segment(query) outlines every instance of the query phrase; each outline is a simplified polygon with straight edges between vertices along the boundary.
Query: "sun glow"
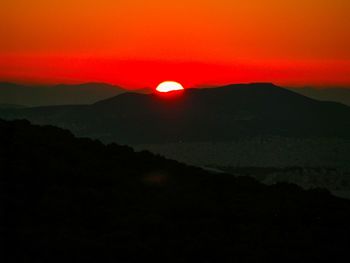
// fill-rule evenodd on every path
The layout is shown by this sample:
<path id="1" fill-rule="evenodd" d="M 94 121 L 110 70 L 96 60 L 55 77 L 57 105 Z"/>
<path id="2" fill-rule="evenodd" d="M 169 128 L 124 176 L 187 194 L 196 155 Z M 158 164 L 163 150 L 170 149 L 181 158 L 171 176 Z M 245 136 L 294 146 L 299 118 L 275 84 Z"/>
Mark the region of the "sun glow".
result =
<path id="1" fill-rule="evenodd" d="M 183 86 L 180 83 L 172 81 L 166 81 L 159 84 L 156 89 L 159 92 L 164 93 L 173 91 L 177 91 L 184 90 Z"/>

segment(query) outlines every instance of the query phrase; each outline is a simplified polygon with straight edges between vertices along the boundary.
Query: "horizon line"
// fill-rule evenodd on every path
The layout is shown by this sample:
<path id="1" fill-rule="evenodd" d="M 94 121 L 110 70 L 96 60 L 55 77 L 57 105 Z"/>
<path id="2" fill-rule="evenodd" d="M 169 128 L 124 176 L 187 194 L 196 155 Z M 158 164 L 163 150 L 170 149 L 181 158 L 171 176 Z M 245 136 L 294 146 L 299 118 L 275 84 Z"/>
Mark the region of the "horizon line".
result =
<path id="1" fill-rule="evenodd" d="M 144 87 L 140 86 L 121 84 L 114 83 L 101 81 L 82 81 L 52 82 L 53 83 L 47 82 L 25 81 L 21 81 L 3 80 L 0 79 L 0 84 L 9 84 L 21 86 L 32 87 L 43 87 L 51 88 L 57 86 L 75 86 L 92 84 L 99 85 L 106 85 L 128 90 L 156 89 L 146 85 Z M 226 82 L 214 84 L 198 84 L 186 87 L 184 89 L 199 88 L 214 88 L 231 85 L 250 84 L 270 84 L 278 86 L 284 88 L 301 89 L 305 88 L 322 89 L 350 89 L 350 84 L 310 84 L 279 84 L 274 82 L 264 81 L 249 81 L 245 82 L 244 81 L 240 82 Z"/>

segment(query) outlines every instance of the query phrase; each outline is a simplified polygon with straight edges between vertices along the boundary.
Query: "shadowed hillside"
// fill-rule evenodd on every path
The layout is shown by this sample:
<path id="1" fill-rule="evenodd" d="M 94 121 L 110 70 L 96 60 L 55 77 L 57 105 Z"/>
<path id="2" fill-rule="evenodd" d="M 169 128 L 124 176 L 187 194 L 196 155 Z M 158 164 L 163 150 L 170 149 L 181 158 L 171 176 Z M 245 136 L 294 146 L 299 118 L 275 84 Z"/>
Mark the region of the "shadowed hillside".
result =
<path id="1" fill-rule="evenodd" d="M 268 184 L 281 181 L 288 182 L 292 182 L 307 188 L 322 187 L 326 188 L 335 194 L 346 197 L 350 197 L 350 140 L 338 138 L 311 138 L 307 139 L 299 138 L 267 137 L 255 137 L 257 138 L 242 139 L 229 142 L 172 143 L 136 145 L 132 146 L 137 150 L 148 150 L 154 153 L 192 165 L 204 167 L 210 167 L 224 171 L 234 171 L 238 174 L 243 170 L 249 171 L 253 168 L 257 168 L 254 177 L 263 182 Z M 241 175 L 250 174 L 243 172 Z M 267 169 L 267 173 L 263 172 Z"/>
<path id="2" fill-rule="evenodd" d="M 5 262 L 220 262 L 268 262 L 274 260 L 286 262 L 312 262 L 345 260 L 349 258 L 348 251 L 350 232 L 350 202 L 332 196 L 325 190 L 305 191 L 295 185 L 283 184 L 265 186 L 248 177 L 238 178 L 228 174 L 213 174 L 144 152 L 136 153 L 129 147 L 114 144 L 106 145 L 90 139 L 76 138 L 68 131 L 49 126 L 35 126 L 26 121 L 0 121 L 0 162 L 1 238 Z"/>

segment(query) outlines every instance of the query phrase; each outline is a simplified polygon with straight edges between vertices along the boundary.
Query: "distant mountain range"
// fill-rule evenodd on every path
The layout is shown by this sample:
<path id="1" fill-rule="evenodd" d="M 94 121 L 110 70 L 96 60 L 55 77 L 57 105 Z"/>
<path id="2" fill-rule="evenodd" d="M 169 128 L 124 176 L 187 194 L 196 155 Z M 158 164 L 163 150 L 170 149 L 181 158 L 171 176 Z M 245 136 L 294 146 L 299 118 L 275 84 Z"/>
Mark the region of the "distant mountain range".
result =
<path id="1" fill-rule="evenodd" d="M 282 183 L 266 186 L 249 177 L 236 177 L 230 174 L 214 174 L 145 152 L 136 153 L 131 148 L 114 144 L 106 145 L 88 138 L 75 138 L 69 131 L 50 126 L 39 127 L 24 121 L 9 122 L 0 120 L 0 198 L 1 214 L 0 227 L 1 255 L 5 262 L 122 262 L 126 263 L 145 262 L 191 263 L 196 262 L 216 263 L 247 262 L 337 262 L 338 257 L 342 261 L 349 257 L 350 227 L 350 201 L 336 198 L 323 189 L 305 191 L 295 185 Z"/>
<path id="2" fill-rule="evenodd" d="M 122 143 L 154 143 L 207 141 L 218 142 L 255 136 L 323 137 L 350 138 L 350 107 L 338 103 L 318 101 L 268 83 L 231 85 L 218 88 L 206 89 L 188 89 L 181 95 L 170 98 L 166 98 L 153 94 L 148 95 L 144 94 L 126 93 L 89 105 L 61 106 L 40 107 L 27 109 L 5 110 L 0 111 L 0 116 L 8 118 L 25 118 L 36 123 L 57 125 L 61 127 L 68 128 L 78 135 L 101 139 L 108 142 L 115 141 Z"/>
<path id="3" fill-rule="evenodd" d="M 326 101 L 330 101 L 339 102 L 344 104 L 350 106 L 350 88 L 317 88 L 307 87 L 305 88 L 288 88 L 291 90 L 298 93 L 303 95 L 317 100 Z"/>
<path id="4" fill-rule="evenodd" d="M 119 87 L 101 83 L 90 83 L 75 85 L 66 85 L 44 86 L 27 86 L 10 83 L 0 83 L 0 104 L 14 105 L 33 106 L 61 105 L 74 104 L 90 104 L 103 99 L 121 94 L 126 91 Z"/>
<path id="5" fill-rule="evenodd" d="M 13 104 L 1 103 L 0 105 L 0 109 L 18 109 L 25 108 L 28 107 L 23 105 Z"/>
<path id="6" fill-rule="evenodd" d="M 91 104 L 104 99 L 118 95 L 127 91 L 127 90 L 117 86 L 103 83 L 89 83 L 73 85 L 63 84 L 51 86 L 34 86 L 15 84 L 14 83 L 0 82 L 0 107 L 7 106 L 22 106 L 28 106 L 32 107 L 41 106 L 62 105 Z M 307 87 L 303 88 L 288 88 L 289 90 L 317 100 L 339 102 L 350 106 L 350 88 L 320 88 Z M 150 88 L 134 89 L 133 92 L 143 94 L 150 94 L 154 91 Z"/>
<path id="7" fill-rule="evenodd" d="M 325 186 L 334 193 L 344 196 L 350 197 L 349 177 L 350 173 L 350 107 L 339 103 L 318 101 L 268 83 L 255 83 L 257 84 L 233 85 L 208 89 L 187 89 L 184 93 L 169 97 L 156 94 L 147 94 L 125 93 L 88 105 L 53 106 L 17 109 L 6 107 L 0 109 L 0 117 L 11 119 L 27 119 L 38 124 L 51 124 L 71 130 L 75 135 L 99 139 L 105 142 L 114 142 L 131 145 L 138 150 L 147 150 L 189 164 L 204 167 L 217 167 L 230 170 L 236 167 L 272 167 L 299 174 L 293 175 L 294 182 L 307 187 Z M 270 182 L 283 181 L 292 176 L 283 174 L 276 179 L 266 180 Z M 299 172 L 288 167 L 298 167 L 311 168 L 306 172 Z M 336 176 L 325 175 L 322 171 L 329 171 L 330 167 L 335 170 Z"/>

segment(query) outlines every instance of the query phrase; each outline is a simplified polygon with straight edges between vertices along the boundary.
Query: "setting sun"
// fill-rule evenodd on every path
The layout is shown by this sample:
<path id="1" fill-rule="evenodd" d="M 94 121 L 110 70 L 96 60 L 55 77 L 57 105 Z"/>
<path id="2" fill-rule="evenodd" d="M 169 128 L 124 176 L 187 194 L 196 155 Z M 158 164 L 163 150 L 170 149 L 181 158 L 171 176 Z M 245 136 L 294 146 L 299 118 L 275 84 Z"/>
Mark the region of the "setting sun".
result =
<path id="1" fill-rule="evenodd" d="M 161 93 L 175 91 L 184 90 L 183 86 L 180 83 L 172 81 L 166 81 L 159 84 L 156 89 L 159 92 L 163 92 Z"/>

